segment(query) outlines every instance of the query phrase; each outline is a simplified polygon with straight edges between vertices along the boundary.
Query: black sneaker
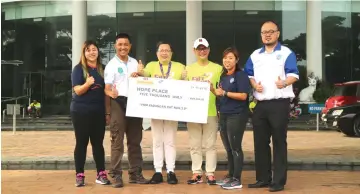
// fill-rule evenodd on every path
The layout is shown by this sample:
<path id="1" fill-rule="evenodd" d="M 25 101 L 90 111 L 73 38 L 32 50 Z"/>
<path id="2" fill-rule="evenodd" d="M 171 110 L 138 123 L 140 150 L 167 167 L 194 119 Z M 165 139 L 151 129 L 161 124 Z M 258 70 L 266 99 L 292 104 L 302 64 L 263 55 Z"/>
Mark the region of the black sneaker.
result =
<path id="1" fill-rule="evenodd" d="M 150 184 L 158 184 L 163 182 L 163 177 L 161 173 L 159 172 L 155 172 L 150 181 Z"/>
<path id="2" fill-rule="evenodd" d="M 78 187 L 85 186 L 85 181 L 84 183 L 85 178 L 84 173 L 77 173 L 76 176 L 76 182 L 75 186 Z"/>
<path id="3" fill-rule="evenodd" d="M 168 184 L 177 184 L 178 182 L 178 180 L 175 173 L 170 171 L 167 175 L 167 180 Z"/>
<path id="4" fill-rule="evenodd" d="M 208 175 L 207 178 L 207 184 L 210 185 L 216 185 L 216 179 L 214 175 Z"/>
<path id="5" fill-rule="evenodd" d="M 107 177 L 106 171 L 100 171 L 97 176 L 97 178 L 95 182 L 102 185 L 109 185 L 110 183 L 110 182 Z"/>
<path id="6" fill-rule="evenodd" d="M 195 173 L 195 175 L 194 173 L 191 179 L 187 181 L 187 184 L 195 184 L 202 183 L 202 176 L 198 174 Z"/>

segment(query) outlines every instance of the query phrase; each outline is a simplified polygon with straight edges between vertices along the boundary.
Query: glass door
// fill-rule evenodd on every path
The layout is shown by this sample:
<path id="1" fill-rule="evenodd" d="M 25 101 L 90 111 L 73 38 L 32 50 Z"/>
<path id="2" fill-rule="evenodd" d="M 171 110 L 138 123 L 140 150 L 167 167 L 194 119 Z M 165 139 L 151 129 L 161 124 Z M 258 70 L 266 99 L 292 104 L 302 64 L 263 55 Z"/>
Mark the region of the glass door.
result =
<path id="1" fill-rule="evenodd" d="M 29 96 L 29 102 L 27 103 L 31 103 L 32 100 L 36 100 L 40 102 L 41 103 L 43 103 L 44 99 L 43 88 L 43 73 L 41 72 L 23 72 L 23 77 L 24 81 L 23 88 L 23 95 L 25 95 Z"/>

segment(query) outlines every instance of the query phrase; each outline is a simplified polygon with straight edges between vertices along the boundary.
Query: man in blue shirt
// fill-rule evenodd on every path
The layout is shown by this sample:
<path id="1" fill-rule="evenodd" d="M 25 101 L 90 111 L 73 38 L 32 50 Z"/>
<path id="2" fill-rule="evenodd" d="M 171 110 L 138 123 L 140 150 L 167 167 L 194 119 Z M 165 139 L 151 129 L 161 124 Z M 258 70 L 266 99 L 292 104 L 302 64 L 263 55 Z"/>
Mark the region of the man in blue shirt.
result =
<path id="1" fill-rule="evenodd" d="M 299 72 L 297 68 L 297 64 L 296 55 L 288 48 L 281 45 L 278 41 L 280 34 L 278 27 L 274 22 L 268 21 L 263 24 L 261 28 L 261 36 L 264 46 L 254 51 L 246 62 L 245 71 L 248 75 L 252 86 L 254 90 L 254 96 L 257 100 L 257 104 L 254 110 L 253 117 L 254 138 L 255 150 L 255 159 L 256 175 L 257 183 L 249 185 L 249 188 L 258 188 L 270 186 L 270 191 L 273 192 L 283 190 L 286 183 L 287 175 L 287 128 L 289 116 L 290 98 L 294 97 L 292 86 L 299 78 Z M 272 177 L 271 164 L 270 136 L 272 136 L 274 159 L 274 172 Z"/>

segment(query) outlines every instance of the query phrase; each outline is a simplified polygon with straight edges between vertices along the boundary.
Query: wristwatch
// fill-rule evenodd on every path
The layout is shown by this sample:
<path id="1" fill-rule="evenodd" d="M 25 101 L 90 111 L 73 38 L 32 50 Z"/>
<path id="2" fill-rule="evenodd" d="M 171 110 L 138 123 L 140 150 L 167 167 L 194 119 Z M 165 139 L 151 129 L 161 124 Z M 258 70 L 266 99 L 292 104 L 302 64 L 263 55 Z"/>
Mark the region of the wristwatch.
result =
<path id="1" fill-rule="evenodd" d="M 227 91 L 224 91 L 223 94 L 223 96 L 227 96 Z"/>
<path id="2" fill-rule="evenodd" d="M 285 80 L 283 80 L 283 86 L 284 88 L 288 86 Z"/>

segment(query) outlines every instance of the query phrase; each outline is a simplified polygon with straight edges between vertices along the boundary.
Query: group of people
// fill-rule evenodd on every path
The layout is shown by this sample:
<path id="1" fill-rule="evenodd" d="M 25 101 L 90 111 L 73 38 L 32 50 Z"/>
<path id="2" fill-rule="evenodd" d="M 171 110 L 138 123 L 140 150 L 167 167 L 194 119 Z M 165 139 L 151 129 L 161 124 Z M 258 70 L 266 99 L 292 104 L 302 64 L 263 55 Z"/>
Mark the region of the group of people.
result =
<path id="1" fill-rule="evenodd" d="M 157 184 L 164 181 L 162 169 L 165 159 L 166 167 L 166 181 L 170 184 L 177 184 L 178 180 L 175 173 L 177 121 L 151 119 L 151 126 L 153 145 L 153 154 L 154 174 L 150 180 L 144 177 L 142 171 L 143 162 L 141 145 L 142 137 L 142 118 L 126 117 L 129 78 L 138 76 L 181 80 L 210 82 L 208 117 L 206 124 L 194 123 L 187 123 L 192 164 L 192 175 L 187 184 L 195 184 L 206 182 L 210 185 L 220 185 L 224 189 L 237 189 L 242 188 L 241 176 L 244 158 L 242 147 L 242 140 L 249 114 L 249 94 L 252 90 L 257 103 L 252 116 L 255 148 L 256 183 L 248 185 L 249 188 L 257 188 L 268 187 L 270 191 L 282 191 L 286 183 L 287 175 L 287 144 L 286 139 L 290 99 L 295 96 L 292 90 L 292 84 L 299 78 L 296 63 L 296 55 L 288 48 L 281 45 L 278 41 L 280 34 L 278 27 L 274 22 L 268 21 L 261 26 L 261 35 L 264 46 L 254 51 L 247 61 L 243 69 L 239 64 L 239 53 L 234 47 L 227 48 L 223 53 L 223 66 L 209 61 L 210 46 L 208 41 L 204 38 L 199 38 L 194 42 L 193 49 L 197 59 L 195 63 L 185 66 L 178 62 L 172 61 L 173 50 L 170 42 L 158 42 L 156 52 L 158 61 L 149 62 L 146 66 L 128 55 L 132 46 L 130 36 L 125 33 L 121 33 L 116 36 L 115 44 L 116 54 L 105 67 L 100 63 L 99 50 L 94 41 L 86 41 L 83 46 L 81 59 L 78 65 L 74 67 L 72 74 L 73 98 L 70 109 L 75 132 L 76 144 L 74 153 L 76 172 L 76 186 L 85 186 L 84 168 L 87 146 L 90 138 L 97 170 L 96 183 L 106 185 L 111 184 L 105 170 L 105 157 L 103 143 L 106 123 L 110 125 L 111 150 L 111 168 L 108 173 L 113 179 L 112 184 L 114 188 L 124 187 L 121 164 L 124 152 L 124 134 L 127 140 L 129 168 L 129 183 L 146 184 Z M 228 164 L 228 173 L 222 180 L 216 180 L 215 175 L 217 160 L 216 142 L 218 129 L 227 154 Z M 272 176 L 270 141 L 271 135 L 274 149 L 274 172 Z M 202 151 L 204 147 L 206 157 L 205 178 L 202 171 L 203 156 Z"/>

